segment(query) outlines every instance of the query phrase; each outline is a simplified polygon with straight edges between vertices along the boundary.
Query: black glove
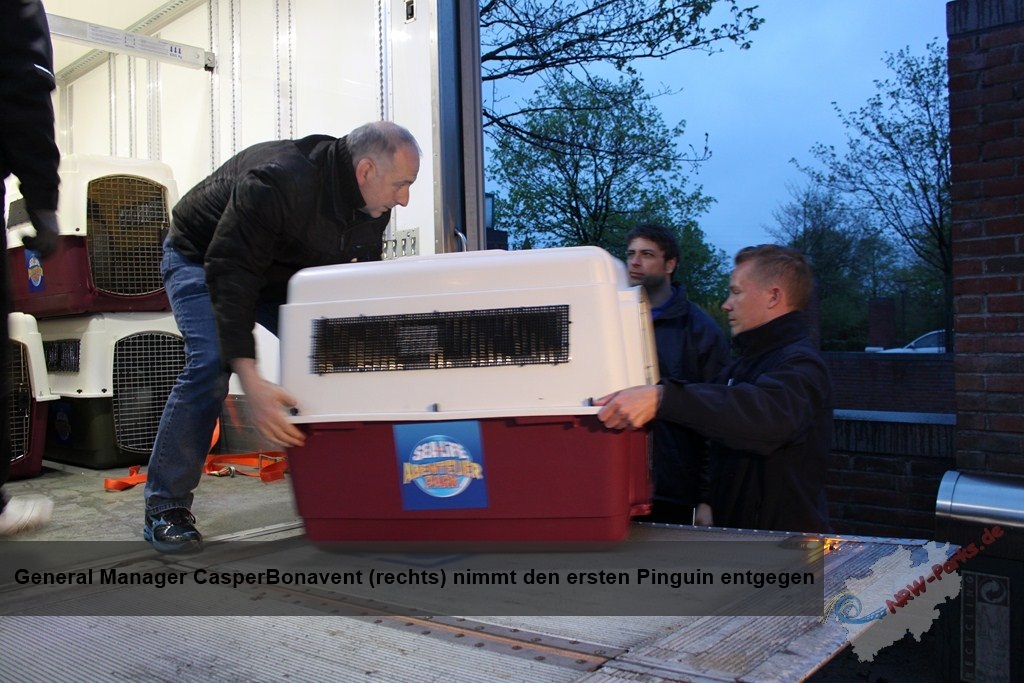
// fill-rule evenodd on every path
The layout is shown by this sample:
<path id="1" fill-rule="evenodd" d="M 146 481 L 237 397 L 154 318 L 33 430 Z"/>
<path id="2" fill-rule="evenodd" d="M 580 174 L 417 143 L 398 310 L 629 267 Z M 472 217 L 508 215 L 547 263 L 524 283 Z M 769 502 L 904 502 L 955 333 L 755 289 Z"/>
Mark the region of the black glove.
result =
<path id="1" fill-rule="evenodd" d="M 56 249 L 58 242 L 59 229 L 56 212 L 51 210 L 43 211 L 30 211 L 30 219 L 37 233 L 33 236 L 25 236 L 22 240 L 23 245 L 28 249 L 35 251 L 44 259 Z"/>

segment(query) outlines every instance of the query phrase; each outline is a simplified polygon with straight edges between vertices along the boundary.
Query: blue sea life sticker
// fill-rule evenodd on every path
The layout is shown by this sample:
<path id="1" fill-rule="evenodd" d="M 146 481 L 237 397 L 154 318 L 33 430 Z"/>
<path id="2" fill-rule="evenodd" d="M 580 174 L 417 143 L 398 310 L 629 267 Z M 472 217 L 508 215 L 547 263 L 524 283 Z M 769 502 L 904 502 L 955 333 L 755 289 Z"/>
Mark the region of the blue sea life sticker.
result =
<path id="1" fill-rule="evenodd" d="M 483 508 L 488 506 L 482 443 L 478 421 L 453 421 L 394 425 L 393 430 L 404 510 L 460 509 Z"/>

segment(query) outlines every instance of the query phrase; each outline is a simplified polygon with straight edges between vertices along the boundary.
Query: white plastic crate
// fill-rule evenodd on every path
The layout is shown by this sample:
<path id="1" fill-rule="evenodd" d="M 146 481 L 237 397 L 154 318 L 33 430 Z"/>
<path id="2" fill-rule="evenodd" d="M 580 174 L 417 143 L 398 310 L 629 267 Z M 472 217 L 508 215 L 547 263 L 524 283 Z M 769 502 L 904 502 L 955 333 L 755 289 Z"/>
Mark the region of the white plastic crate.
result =
<path id="1" fill-rule="evenodd" d="M 289 285 L 288 302 L 281 310 L 282 385 L 298 398 L 297 423 L 392 420 L 445 420 L 507 416 L 579 415 L 596 413 L 589 400 L 627 386 L 657 382 L 657 365 L 648 307 L 641 288 L 630 286 L 624 264 L 597 247 L 576 247 L 509 252 L 488 251 L 409 257 L 388 261 L 309 268 L 296 273 Z"/>
<path id="2" fill-rule="evenodd" d="M 11 313 L 8 317 L 8 324 L 10 351 L 6 370 L 10 388 L 7 417 L 10 437 L 10 479 L 37 476 L 41 470 L 48 403 L 59 397 L 51 392 L 45 366 L 42 341 L 34 317 L 20 313 Z"/>
<path id="3" fill-rule="evenodd" d="M 36 319 L 32 315 L 16 312 L 8 315 L 8 329 L 10 340 L 21 345 L 25 348 L 25 375 L 29 388 L 29 394 L 34 401 L 48 401 L 56 399 L 58 395 L 50 391 L 49 379 L 46 369 L 42 338 L 39 332 Z"/>
<path id="4" fill-rule="evenodd" d="M 58 210 L 60 236 L 55 253 L 44 260 L 22 246 L 23 236 L 34 233 L 21 199 L 12 198 L 7 243 L 13 306 L 16 310 L 32 314 L 37 318 L 107 311 L 160 311 L 169 308 L 159 269 L 162 253 L 162 239 L 170 224 L 170 210 L 178 199 L 177 188 L 169 165 L 157 161 L 84 155 L 70 155 L 62 158 L 60 167 L 61 189 Z"/>
<path id="5" fill-rule="evenodd" d="M 289 470 L 308 539 L 316 543 L 443 542 L 611 543 L 626 538 L 631 517 L 649 512 L 651 490 L 649 445 L 646 430 L 604 430 L 590 400 L 625 386 L 657 381 L 657 367 L 649 312 L 641 288 L 629 286 L 625 265 L 598 248 L 579 247 L 515 252 L 491 251 L 412 257 L 374 263 L 334 266 L 301 271 L 293 277 L 281 319 L 282 383 L 298 400 L 297 422 L 305 423 L 306 443 L 289 451 Z M 571 488 L 579 495 L 560 495 Z"/>
<path id="6" fill-rule="evenodd" d="M 184 342 L 170 313 L 110 313 L 39 320 L 51 390 L 62 398 L 54 404 L 49 421 L 47 450 L 50 458 L 95 467 L 113 466 L 145 461 L 148 457 L 168 395 L 185 362 Z"/>

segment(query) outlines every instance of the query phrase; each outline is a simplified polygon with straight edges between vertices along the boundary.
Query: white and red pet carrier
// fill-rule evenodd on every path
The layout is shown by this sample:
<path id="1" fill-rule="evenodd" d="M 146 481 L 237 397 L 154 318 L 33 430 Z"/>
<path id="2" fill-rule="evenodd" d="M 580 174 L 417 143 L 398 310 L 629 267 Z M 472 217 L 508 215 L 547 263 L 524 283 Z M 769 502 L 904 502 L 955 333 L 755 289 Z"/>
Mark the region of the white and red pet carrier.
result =
<path id="1" fill-rule="evenodd" d="M 44 260 L 35 252 L 24 247 L 21 238 L 34 232 L 21 199 L 11 201 L 7 242 L 13 309 L 41 318 L 97 312 L 160 311 L 169 307 L 160 272 L 163 238 L 170 226 L 170 209 L 177 200 L 177 189 L 169 166 L 161 162 L 111 157 L 70 155 L 63 158 L 60 166 L 61 188 L 58 212 L 60 233 L 57 250 Z"/>
<path id="2" fill-rule="evenodd" d="M 52 406 L 48 417 L 46 455 L 51 460 L 99 469 L 145 463 L 148 459 L 167 398 L 185 363 L 184 342 L 170 313 L 110 313 L 39 320 L 51 390 L 61 397 Z"/>
<path id="3" fill-rule="evenodd" d="M 45 365 L 43 344 L 34 317 L 20 313 L 12 313 L 8 315 L 9 351 L 7 374 L 9 383 L 8 420 L 11 449 L 9 479 L 16 479 L 33 477 L 41 474 L 45 440 L 45 430 L 50 402 L 60 397 L 51 393 Z"/>
<path id="4" fill-rule="evenodd" d="M 431 541 L 480 542 L 615 542 L 626 537 L 631 516 L 648 511 L 651 493 L 649 450 L 645 431 L 613 432 L 602 427 L 590 400 L 626 386 L 657 382 L 657 364 L 649 313 L 641 288 L 630 286 L 624 265 L 599 248 L 578 247 L 514 252 L 491 251 L 425 256 L 306 269 L 293 276 L 281 315 L 282 384 L 299 400 L 294 420 L 309 432 L 304 446 L 289 451 L 290 472 L 308 537 L 315 542 Z"/>

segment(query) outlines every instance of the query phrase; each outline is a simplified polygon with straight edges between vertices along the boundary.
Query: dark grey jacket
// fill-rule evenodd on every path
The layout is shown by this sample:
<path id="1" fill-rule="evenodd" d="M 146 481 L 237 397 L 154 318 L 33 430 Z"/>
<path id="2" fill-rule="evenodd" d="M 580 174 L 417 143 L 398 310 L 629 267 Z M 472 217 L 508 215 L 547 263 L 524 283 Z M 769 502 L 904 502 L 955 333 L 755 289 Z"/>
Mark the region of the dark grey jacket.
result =
<path id="1" fill-rule="evenodd" d="M 657 311 L 653 322 L 661 378 L 698 382 L 711 382 L 729 361 L 729 348 L 721 328 L 707 313 L 687 298 L 686 291 L 682 285 L 676 285 L 672 298 Z M 690 429 L 672 422 L 656 421 L 653 428 L 654 453 L 655 503 L 662 502 L 685 508 L 695 507 L 698 501 L 702 467 L 707 449 L 704 437 Z M 690 523 L 687 518 L 679 522 Z"/>
<path id="2" fill-rule="evenodd" d="M 58 172 L 59 152 L 55 141 L 54 120 L 51 93 L 55 86 L 51 42 L 44 7 L 37 0 L 3 0 L 0 4 L 0 181 L 12 173 L 18 177 L 26 208 L 35 225 L 36 211 L 53 211 L 57 209 L 59 180 Z M 0 185 L 0 207 L 3 203 L 4 189 Z"/>
<path id="3" fill-rule="evenodd" d="M 256 304 L 285 302 L 288 279 L 300 268 L 381 259 L 383 232 L 390 218 L 390 211 L 374 219 L 358 210 L 366 204 L 358 187 L 345 139 L 316 135 L 300 139 L 261 143 L 241 151 L 187 193 L 174 208 L 170 240 L 188 259 L 205 265 L 206 278 L 217 322 L 222 355 L 226 362 L 236 358 L 252 358 L 255 354 L 252 330 L 256 320 Z"/>
<path id="4" fill-rule="evenodd" d="M 712 385 L 667 381 L 657 417 L 691 427 L 712 440 L 710 501 L 717 526 L 822 533 L 830 531 L 825 491 L 826 457 L 829 451 L 832 426 L 832 386 L 827 366 L 808 334 L 803 314 L 795 311 L 733 338 L 740 356 L 723 371 Z"/>

